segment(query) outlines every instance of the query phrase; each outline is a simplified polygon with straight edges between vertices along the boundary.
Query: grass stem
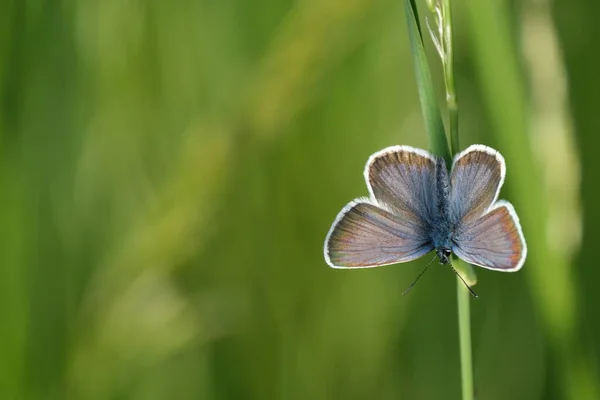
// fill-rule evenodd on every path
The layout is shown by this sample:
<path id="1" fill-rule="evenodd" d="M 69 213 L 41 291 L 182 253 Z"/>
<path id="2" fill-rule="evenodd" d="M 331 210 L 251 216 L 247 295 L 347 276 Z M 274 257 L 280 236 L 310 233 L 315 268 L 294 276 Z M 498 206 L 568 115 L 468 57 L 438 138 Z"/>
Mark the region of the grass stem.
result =
<path id="1" fill-rule="evenodd" d="M 451 0 L 441 0 L 441 8 L 437 9 L 438 22 L 442 52 L 441 56 L 446 93 L 446 99 L 449 118 L 450 148 L 453 155 L 459 152 L 458 127 L 458 103 L 454 78 Z M 462 395 L 462 400 L 473 400 L 473 375 L 470 318 L 470 292 L 457 275 L 457 299 L 461 369 Z M 476 280 L 472 267 L 464 263 L 459 263 L 463 271 L 467 272 L 474 281 L 468 284 L 474 284 Z"/>
<path id="2" fill-rule="evenodd" d="M 456 92 L 454 77 L 453 59 L 452 16 L 450 0 L 442 0 L 441 5 L 441 24 L 440 22 L 442 37 L 441 37 L 443 52 L 442 63 L 443 67 L 445 87 L 446 91 L 446 99 L 449 116 L 450 145 L 452 154 L 456 154 L 459 150 L 458 131 L 458 102 Z"/>
<path id="3" fill-rule="evenodd" d="M 473 378 L 472 361 L 471 338 L 470 315 L 470 299 L 471 295 L 468 290 L 457 276 L 457 301 L 458 309 L 459 331 L 460 353 L 461 364 L 462 400 L 474 400 L 473 389 Z"/>

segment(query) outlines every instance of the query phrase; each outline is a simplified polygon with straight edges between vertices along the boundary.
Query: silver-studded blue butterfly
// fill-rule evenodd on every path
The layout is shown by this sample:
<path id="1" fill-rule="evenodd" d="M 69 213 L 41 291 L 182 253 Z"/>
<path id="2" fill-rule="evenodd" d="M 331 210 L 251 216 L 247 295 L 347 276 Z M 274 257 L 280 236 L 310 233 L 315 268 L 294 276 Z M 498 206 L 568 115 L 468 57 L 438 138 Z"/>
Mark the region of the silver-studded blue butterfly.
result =
<path id="1" fill-rule="evenodd" d="M 527 247 L 517 215 L 511 203 L 497 199 L 506 174 L 505 160 L 499 152 L 484 145 L 473 145 L 455 156 L 449 175 L 444 159 L 423 150 L 405 146 L 393 146 L 373 154 L 368 160 L 364 173 L 370 197 L 356 199 L 343 208 L 334 221 L 325 241 L 324 254 L 326 262 L 333 268 L 365 268 L 405 262 L 416 259 L 435 249 L 441 264 L 449 264 L 451 252 L 468 263 L 498 271 L 510 272 L 520 270 L 526 258 Z"/>

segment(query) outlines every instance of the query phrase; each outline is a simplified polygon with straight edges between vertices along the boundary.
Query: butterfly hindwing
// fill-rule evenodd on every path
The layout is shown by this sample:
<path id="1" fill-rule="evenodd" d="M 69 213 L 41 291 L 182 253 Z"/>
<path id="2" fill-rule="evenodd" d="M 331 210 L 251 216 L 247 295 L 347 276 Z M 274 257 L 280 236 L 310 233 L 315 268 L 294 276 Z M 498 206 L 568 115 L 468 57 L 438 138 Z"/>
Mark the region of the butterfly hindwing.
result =
<path id="1" fill-rule="evenodd" d="M 426 237 L 417 232 L 404 221 L 379 205 L 371 204 L 370 199 L 357 199 L 349 204 L 339 213 L 328 234 L 325 242 L 324 253 L 327 263 L 334 268 L 358 268 L 373 267 L 409 261 L 420 257 L 433 249 L 431 244 Z"/>
<path id="2" fill-rule="evenodd" d="M 452 251 L 463 260 L 469 263 L 494 270 L 509 272 L 520 270 L 524 262 L 527 254 L 527 248 L 518 217 L 512 205 L 505 201 L 497 201 L 489 212 L 477 219 L 468 221 L 459 225 L 453 237 L 453 246 Z"/>

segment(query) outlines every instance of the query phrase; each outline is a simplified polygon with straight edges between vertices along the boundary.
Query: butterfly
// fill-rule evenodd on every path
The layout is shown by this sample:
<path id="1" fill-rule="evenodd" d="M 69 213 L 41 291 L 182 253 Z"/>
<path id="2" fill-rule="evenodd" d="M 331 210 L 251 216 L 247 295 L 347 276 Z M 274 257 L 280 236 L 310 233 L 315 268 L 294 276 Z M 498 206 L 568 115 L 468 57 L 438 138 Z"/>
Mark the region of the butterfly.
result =
<path id="1" fill-rule="evenodd" d="M 366 164 L 364 174 L 370 197 L 355 199 L 343 208 L 335 219 L 325 240 L 324 255 L 327 264 L 334 268 L 366 268 L 406 262 L 416 259 L 434 250 L 441 264 L 451 264 L 451 253 L 468 263 L 496 271 L 513 272 L 523 267 L 527 254 L 527 247 L 517 214 L 509 202 L 497 199 L 506 174 L 506 165 L 503 157 L 498 151 L 483 145 L 473 145 L 455 156 L 449 174 L 444 159 L 424 150 L 406 146 L 392 146 L 373 154 Z"/>

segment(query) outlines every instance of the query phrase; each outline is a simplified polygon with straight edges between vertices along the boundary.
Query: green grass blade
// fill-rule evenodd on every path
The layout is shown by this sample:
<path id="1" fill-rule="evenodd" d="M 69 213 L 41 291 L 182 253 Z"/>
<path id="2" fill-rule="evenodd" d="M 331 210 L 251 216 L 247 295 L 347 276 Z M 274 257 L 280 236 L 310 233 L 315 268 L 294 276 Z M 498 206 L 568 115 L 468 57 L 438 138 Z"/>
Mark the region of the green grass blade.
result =
<path id="1" fill-rule="evenodd" d="M 430 149 L 434 154 L 444 157 L 448 165 L 450 165 L 451 157 L 439 108 L 437 103 L 432 81 L 429 67 L 424 49 L 417 8 L 414 0 L 405 0 L 406 17 L 409 34 L 410 46 L 415 70 L 417 85 L 429 143 Z"/>

